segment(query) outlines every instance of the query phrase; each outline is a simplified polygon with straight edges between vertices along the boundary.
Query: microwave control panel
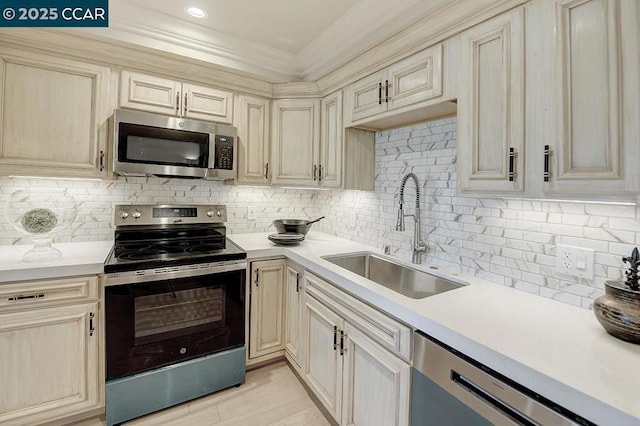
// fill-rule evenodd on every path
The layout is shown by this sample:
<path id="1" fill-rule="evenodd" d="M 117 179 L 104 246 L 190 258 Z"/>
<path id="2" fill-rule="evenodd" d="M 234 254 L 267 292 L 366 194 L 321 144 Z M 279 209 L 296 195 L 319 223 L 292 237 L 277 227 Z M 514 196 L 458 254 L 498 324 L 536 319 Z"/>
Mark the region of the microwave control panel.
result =
<path id="1" fill-rule="evenodd" d="M 232 170 L 233 168 L 233 151 L 234 139 L 233 137 L 216 135 L 215 138 L 215 169 Z"/>

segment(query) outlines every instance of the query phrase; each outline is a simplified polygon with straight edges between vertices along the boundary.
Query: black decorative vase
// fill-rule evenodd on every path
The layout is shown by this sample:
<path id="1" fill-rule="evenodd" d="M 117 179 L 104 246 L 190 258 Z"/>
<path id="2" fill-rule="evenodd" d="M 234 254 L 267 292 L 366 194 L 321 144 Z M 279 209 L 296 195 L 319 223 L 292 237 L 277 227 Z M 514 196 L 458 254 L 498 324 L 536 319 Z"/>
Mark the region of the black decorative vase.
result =
<path id="1" fill-rule="evenodd" d="M 605 281 L 605 294 L 599 297 L 595 300 L 593 308 L 596 318 L 609 334 L 626 341 L 633 343 L 640 344 L 640 291 L 630 289 L 623 281 Z"/>

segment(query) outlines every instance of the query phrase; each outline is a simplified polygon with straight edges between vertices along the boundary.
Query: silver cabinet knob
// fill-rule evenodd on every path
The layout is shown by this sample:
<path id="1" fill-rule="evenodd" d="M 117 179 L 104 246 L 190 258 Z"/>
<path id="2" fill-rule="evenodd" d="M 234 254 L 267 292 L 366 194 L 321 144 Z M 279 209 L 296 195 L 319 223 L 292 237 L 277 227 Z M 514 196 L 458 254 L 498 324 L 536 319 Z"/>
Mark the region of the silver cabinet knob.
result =
<path id="1" fill-rule="evenodd" d="M 132 217 L 135 219 L 139 219 L 142 215 L 141 212 L 140 212 L 136 210 L 132 213 Z"/>
<path id="2" fill-rule="evenodd" d="M 119 213 L 119 217 L 122 219 L 127 219 L 129 217 L 129 213 L 127 211 L 121 210 Z"/>
<path id="3" fill-rule="evenodd" d="M 216 214 L 218 217 L 222 217 L 223 213 L 221 210 L 217 210 L 216 213 Z"/>
<path id="4" fill-rule="evenodd" d="M 206 212 L 207 217 L 212 217 L 214 214 L 214 212 L 210 210 Z"/>

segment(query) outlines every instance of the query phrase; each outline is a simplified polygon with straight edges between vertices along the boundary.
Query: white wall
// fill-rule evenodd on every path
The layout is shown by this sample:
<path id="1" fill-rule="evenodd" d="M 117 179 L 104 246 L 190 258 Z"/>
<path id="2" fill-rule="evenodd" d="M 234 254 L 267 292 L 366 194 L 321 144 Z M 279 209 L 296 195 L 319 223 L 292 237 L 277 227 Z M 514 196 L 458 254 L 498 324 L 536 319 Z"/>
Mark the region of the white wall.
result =
<path id="1" fill-rule="evenodd" d="M 421 183 L 423 237 L 429 248 L 424 261 L 448 269 L 478 276 L 494 282 L 580 306 L 590 307 L 594 298 L 602 294 L 604 279 L 621 279 L 623 275 L 622 255 L 629 255 L 633 247 L 640 244 L 640 225 L 638 210 L 635 206 L 565 202 L 509 200 L 458 197 L 455 193 L 456 177 L 456 120 L 451 118 L 380 133 L 376 137 L 376 192 L 299 190 L 272 188 L 226 186 L 222 183 L 193 180 L 153 178 L 120 178 L 114 181 L 59 180 L 24 178 L 0 178 L 0 210 L 10 193 L 17 189 L 31 187 L 42 189 L 68 187 L 79 204 L 79 215 L 72 228 L 64 231 L 55 241 L 76 241 L 107 240 L 113 238 L 113 215 L 115 203 L 220 203 L 228 206 L 228 228 L 231 233 L 274 231 L 270 221 L 279 218 L 313 218 L 324 214 L 328 218 L 313 225 L 315 229 L 381 248 L 391 244 L 395 256 L 411 259 L 412 219 L 406 218 L 406 232 L 395 232 L 400 181 L 404 174 L 414 171 Z M 565 244 L 591 248 L 596 251 L 595 279 L 581 280 L 555 274 L 555 244 Z M 26 243 L 30 242 L 11 227 L 0 212 L 0 245 Z M 406 212 L 411 213 L 415 191 L 410 181 L 405 192 Z M 246 217 L 248 205 L 259 207 L 258 220 L 248 221 Z"/>

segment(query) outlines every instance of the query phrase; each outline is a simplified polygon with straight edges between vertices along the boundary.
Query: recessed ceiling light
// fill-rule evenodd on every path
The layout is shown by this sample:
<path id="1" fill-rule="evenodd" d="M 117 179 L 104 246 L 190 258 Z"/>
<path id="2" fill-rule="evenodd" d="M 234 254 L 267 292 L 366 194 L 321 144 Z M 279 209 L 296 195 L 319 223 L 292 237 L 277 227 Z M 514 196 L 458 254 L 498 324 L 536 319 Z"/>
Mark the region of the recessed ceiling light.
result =
<path id="1" fill-rule="evenodd" d="M 198 7 L 193 6 L 189 6 L 185 8 L 185 12 L 189 15 L 198 18 L 204 18 L 207 16 L 207 12 L 204 10 Z"/>

